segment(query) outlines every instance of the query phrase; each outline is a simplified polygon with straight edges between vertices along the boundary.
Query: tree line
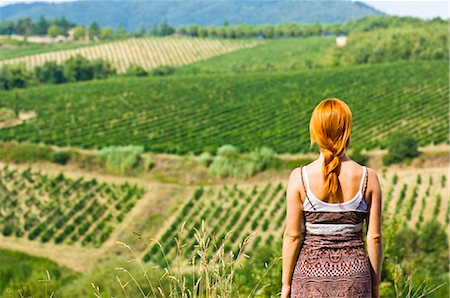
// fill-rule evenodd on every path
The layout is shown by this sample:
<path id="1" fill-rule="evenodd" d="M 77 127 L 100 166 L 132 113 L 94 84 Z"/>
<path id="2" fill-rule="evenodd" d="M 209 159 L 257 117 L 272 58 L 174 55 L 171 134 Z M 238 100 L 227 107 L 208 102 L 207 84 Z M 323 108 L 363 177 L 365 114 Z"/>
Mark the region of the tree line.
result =
<path id="1" fill-rule="evenodd" d="M 0 22 L 0 34 L 7 35 L 13 34 L 28 35 L 48 35 L 53 36 L 62 35 L 67 36 L 72 28 L 74 39 L 88 38 L 101 40 L 118 38 L 152 36 L 167 36 L 175 33 L 186 36 L 206 38 L 206 37 L 221 38 L 259 38 L 302 37 L 332 35 L 345 35 L 351 32 L 365 32 L 383 28 L 396 28 L 408 26 L 419 27 L 428 24 L 446 24 L 445 20 L 437 17 L 429 20 L 424 20 L 414 17 L 382 16 L 370 16 L 341 23 L 292 23 L 257 25 L 244 24 L 230 25 L 226 19 L 223 26 L 208 26 L 192 25 L 173 27 L 165 20 L 159 23 L 155 22 L 150 26 L 141 25 L 137 32 L 127 32 L 121 23 L 115 30 L 111 27 L 102 27 L 95 21 L 88 26 L 72 23 L 63 18 L 59 19 L 47 19 L 42 16 L 34 23 L 29 17 L 16 20 L 6 20 Z"/>

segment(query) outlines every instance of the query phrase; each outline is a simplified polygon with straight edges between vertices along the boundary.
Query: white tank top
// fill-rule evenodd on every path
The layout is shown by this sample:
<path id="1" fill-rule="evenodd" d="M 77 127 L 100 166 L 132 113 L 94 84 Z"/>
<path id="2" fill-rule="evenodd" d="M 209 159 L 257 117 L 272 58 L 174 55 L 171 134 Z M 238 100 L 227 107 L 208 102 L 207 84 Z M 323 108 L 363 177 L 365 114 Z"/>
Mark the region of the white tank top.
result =
<path id="1" fill-rule="evenodd" d="M 307 197 L 304 201 L 303 206 L 303 211 L 310 212 L 319 212 L 323 213 L 332 212 L 349 212 L 347 211 L 362 213 L 368 213 L 368 207 L 364 199 L 363 188 L 364 181 L 367 174 L 367 168 L 363 165 L 363 173 L 359 188 L 357 193 L 351 200 L 340 203 L 330 203 L 324 202 L 317 198 L 312 192 L 310 188 L 306 167 L 302 166 L 302 175 L 306 182 L 306 189 Z M 325 224 L 313 223 L 306 221 L 305 224 L 306 231 L 316 234 L 323 234 L 352 233 L 357 232 L 362 230 L 362 222 L 354 224 L 346 224 L 340 223 L 333 224 L 327 223 Z"/>

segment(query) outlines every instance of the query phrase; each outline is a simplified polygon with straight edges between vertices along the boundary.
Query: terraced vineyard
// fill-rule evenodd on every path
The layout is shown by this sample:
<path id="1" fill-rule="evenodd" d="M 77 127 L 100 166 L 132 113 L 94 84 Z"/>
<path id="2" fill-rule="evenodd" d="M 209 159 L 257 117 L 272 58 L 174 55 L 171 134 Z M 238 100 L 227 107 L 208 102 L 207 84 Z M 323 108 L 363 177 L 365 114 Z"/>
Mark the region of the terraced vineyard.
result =
<path id="1" fill-rule="evenodd" d="M 127 183 L 115 184 L 99 183 L 95 179 L 87 180 L 80 178 L 75 180 L 67 178 L 61 173 L 54 178 L 38 171 L 11 169 L 6 164 L 0 171 L 0 232 L 5 236 L 25 237 L 29 240 L 36 240 L 45 243 L 51 241 L 57 244 L 62 243 L 88 245 L 97 247 L 107 240 L 117 224 L 121 222 L 127 214 L 144 194 L 144 189 Z"/>
<path id="2" fill-rule="evenodd" d="M 254 74 L 183 77 L 114 79 L 34 88 L 2 93 L 0 105 L 16 110 L 35 110 L 38 116 L 19 126 L 0 129 L 0 140 L 11 140 L 39 142 L 61 146 L 71 146 L 87 148 L 99 148 L 110 145 L 143 145 L 146 151 L 179 153 L 213 151 L 224 144 L 233 144 L 245 152 L 261 146 L 268 146 L 279 152 L 305 152 L 309 150 L 308 124 L 311 112 L 320 100 L 329 97 L 337 97 L 346 101 L 353 111 L 354 121 L 352 140 L 367 148 L 383 146 L 389 133 L 400 126 L 418 138 L 420 145 L 448 142 L 449 74 L 446 63 L 436 62 L 408 62 L 316 71 L 275 74 Z"/>
<path id="3" fill-rule="evenodd" d="M 229 40 L 177 37 L 153 37 L 149 38 L 133 38 L 121 41 L 103 43 L 79 48 L 48 52 L 21 57 L 13 58 L 0 61 L 0 66 L 4 64 L 15 64 L 23 62 L 29 68 L 44 64 L 47 61 L 55 61 L 60 64 L 72 56 L 79 54 L 89 59 L 103 58 L 111 62 L 119 73 L 125 72 L 128 67 L 133 63 L 141 66 L 145 69 L 151 69 L 161 65 L 171 65 L 175 66 L 186 65 L 196 61 L 204 60 L 219 55 L 242 49 L 256 46 L 262 43 L 261 41 Z"/>
<path id="4" fill-rule="evenodd" d="M 265 243 L 269 244 L 282 237 L 285 228 L 286 200 L 286 185 L 270 182 L 263 185 L 244 186 L 232 185 L 225 185 L 220 187 L 198 188 L 194 193 L 179 209 L 170 220 L 170 225 L 161 231 L 157 238 L 162 244 L 166 258 L 170 263 L 175 260 L 177 246 L 175 238 L 180 236 L 183 241 L 189 240 L 182 249 L 186 261 L 192 257 L 196 242 L 194 235 L 195 229 L 200 229 L 202 218 L 206 223 L 208 231 L 216 236 L 216 241 L 220 244 L 227 231 L 233 231 L 226 239 L 225 246 L 226 251 L 232 250 L 236 254 L 239 248 L 238 244 L 249 234 L 255 232 L 254 237 L 245 253 L 251 255 L 260 244 Z M 447 192 L 447 174 L 446 169 L 422 170 L 420 175 L 415 172 L 388 173 L 385 177 L 378 175 L 383 189 L 383 216 L 390 221 L 394 216 L 401 225 L 409 225 L 419 229 L 423 223 L 432 220 L 437 220 L 443 224 L 448 223 L 449 215 L 449 196 Z M 166 265 L 164 257 L 159 246 L 155 243 L 143 257 L 145 261 L 151 261 L 161 265 Z M 182 233 L 178 235 L 184 223 L 185 225 Z"/>

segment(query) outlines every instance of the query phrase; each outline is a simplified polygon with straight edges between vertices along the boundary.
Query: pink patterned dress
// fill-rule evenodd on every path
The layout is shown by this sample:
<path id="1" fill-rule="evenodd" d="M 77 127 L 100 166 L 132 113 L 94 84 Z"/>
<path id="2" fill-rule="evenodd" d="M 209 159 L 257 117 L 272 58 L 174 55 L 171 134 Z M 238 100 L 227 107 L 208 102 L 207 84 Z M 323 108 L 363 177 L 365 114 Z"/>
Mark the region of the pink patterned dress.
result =
<path id="1" fill-rule="evenodd" d="M 306 168 L 301 167 L 302 181 L 306 180 L 306 199 L 303 205 L 303 211 L 305 223 L 303 243 L 294 269 L 291 285 L 291 298 L 308 297 L 314 298 L 319 297 L 372 297 L 370 263 L 366 253 L 362 227 L 367 214 L 368 208 L 364 199 L 367 182 L 367 168 L 363 167 L 363 174 L 358 192 L 352 200 L 341 203 L 326 203 L 315 197 L 310 188 Z"/>

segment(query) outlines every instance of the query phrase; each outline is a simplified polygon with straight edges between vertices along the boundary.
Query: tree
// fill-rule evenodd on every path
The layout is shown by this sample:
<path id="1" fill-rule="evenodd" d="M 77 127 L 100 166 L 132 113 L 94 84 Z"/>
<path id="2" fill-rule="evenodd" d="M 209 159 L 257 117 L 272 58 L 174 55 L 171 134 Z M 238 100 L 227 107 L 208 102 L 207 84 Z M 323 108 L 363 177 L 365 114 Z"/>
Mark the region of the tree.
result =
<path id="1" fill-rule="evenodd" d="M 121 39 L 126 37 L 127 33 L 123 25 L 121 24 L 123 23 L 119 23 L 119 25 L 116 32 L 116 38 Z"/>
<path id="2" fill-rule="evenodd" d="M 100 39 L 104 40 L 111 39 L 113 36 L 113 31 L 111 27 L 106 27 L 101 29 Z"/>
<path id="3" fill-rule="evenodd" d="M 146 35 L 147 33 L 146 29 L 144 25 L 141 25 L 139 29 L 139 31 L 137 35 L 138 37 L 142 37 Z"/>
<path id="4" fill-rule="evenodd" d="M 158 36 L 158 31 L 157 24 L 155 23 L 153 23 L 151 27 L 150 34 L 150 36 Z"/>
<path id="5" fill-rule="evenodd" d="M 75 40 L 84 39 L 84 38 L 86 34 L 86 29 L 82 26 L 76 26 L 74 29 L 74 36 L 73 36 Z"/>
<path id="6" fill-rule="evenodd" d="M 32 23 L 30 18 L 23 18 L 25 19 L 20 19 L 16 22 L 15 26 L 15 30 L 16 34 L 23 35 L 30 35 L 32 32 Z"/>
<path id="7" fill-rule="evenodd" d="M 63 35 L 64 33 L 64 28 L 61 27 L 57 25 L 52 25 L 48 28 L 47 33 L 48 35 L 52 37 L 57 37 L 59 35 Z"/>
<path id="8" fill-rule="evenodd" d="M 64 69 L 64 76 L 70 81 L 76 81 L 89 80 L 93 79 L 94 75 L 93 69 L 88 59 L 79 54 L 71 57 L 65 61 L 63 69 Z"/>
<path id="9" fill-rule="evenodd" d="M 50 26 L 50 24 L 48 20 L 42 15 L 41 15 L 39 19 L 39 20 L 34 27 L 34 33 L 38 35 L 44 35 L 48 33 L 48 29 Z"/>
<path id="10" fill-rule="evenodd" d="M 104 79 L 112 75 L 116 75 L 116 71 L 112 66 L 110 62 L 103 59 L 95 59 L 91 61 L 90 60 L 90 64 L 92 69 L 93 75 L 93 79 Z"/>
<path id="11" fill-rule="evenodd" d="M 419 155 L 420 153 L 418 150 L 418 144 L 417 140 L 406 132 L 407 131 L 399 130 L 392 133 L 389 137 L 387 146 L 388 152 L 383 158 L 383 163 L 386 165 L 397 163 L 410 159 Z"/>
<path id="12" fill-rule="evenodd" d="M 125 73 L 126 76 L 147 76 L 148 74 L 148 72 L 140 66 L 136 64 L 130 64 L 130 65 Z"/>
<path id="13" fill-rule="evenodd" d="M 89 25 L 88 33 L 89 39 L 94 40 L 92 39 L 99 38 L 101 33 L 100 31 L 100 28 L 97 22 L 92 22 L 90 26 Z"/>
<path id="14" fill-rule="evenodd" d="M 2 88 L 8 90 L 14 88 L 24 88 L 29 85 L 29 84 L 33 79 L 33 73 L 27 69 L 24 63 L 18 64 L 7 64 L 3 66 L 0 72 L 0 83 Z"/>
<path id="15" fill-rule="evenodd" d="M 175 32 L 175 29 L 168 25 L 166 18 L 160 25 L 160 35 L 165 36 L 172 34 Z"/>
<path id="16" fill-rule="evenodd" d="M 35 74 L 38 81 L 42 83 L 50 83 L 55 84 L 62 83 L 66 81 L 67 81 L 64 75 L 63 67 L 55 62 L 53 61 L 47 61 L 41 66 L 39 66 L 35 67 Z"/>

